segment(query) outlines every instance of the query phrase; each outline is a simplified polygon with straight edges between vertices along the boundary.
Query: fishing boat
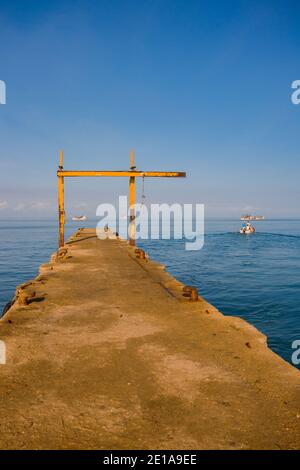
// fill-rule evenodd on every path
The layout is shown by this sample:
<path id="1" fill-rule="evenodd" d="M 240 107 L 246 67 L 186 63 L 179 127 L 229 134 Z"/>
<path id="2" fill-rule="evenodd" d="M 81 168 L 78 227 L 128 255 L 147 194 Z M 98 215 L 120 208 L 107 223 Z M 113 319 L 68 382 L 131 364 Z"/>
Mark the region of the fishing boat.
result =
<path id="1" fill-rule="evenodd" d="M 72 219 L 74 221 L 82 221 L 87 220 L 87 217 L 84 215 L 80 216 L 73 216 Z"/>
<path id="2" fill-rule="evenodd" d="M 252 229 L 245 228 L 241 228 L 240 230 L 240 234 L 250 234 L 255 233 L 255 230 L 252 226 Z"/>
<path id="3" fill-rule="evenodd" d="M 266 218 L 263 216 L 254 216 L 250 215 L 246 214 L 248 215 L 242 215 L 240 219 L 243 221 L 247 221 L 254 220 L 258 221 L 263 220 Z"/>

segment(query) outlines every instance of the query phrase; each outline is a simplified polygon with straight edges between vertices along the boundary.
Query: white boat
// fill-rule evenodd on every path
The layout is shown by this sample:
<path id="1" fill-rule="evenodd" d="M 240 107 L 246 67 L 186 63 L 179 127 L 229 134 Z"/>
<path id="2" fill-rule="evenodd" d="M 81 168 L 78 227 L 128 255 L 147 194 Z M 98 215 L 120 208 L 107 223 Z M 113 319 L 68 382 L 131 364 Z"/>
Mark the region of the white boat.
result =
<path id="1" fill-rule="evenodd" d="M 248 223 L 246 227 L 241 227 L 240 232 L 240 234 L 250 234 L 255 233 L 255 228 Z"/>
<path id="2" fill-rule="evenodd" d="M 265 219 L 265 217 L 263 216 L 255 216 L 247 214 L 248 215 L 243 215 L 239 218 L 243 221 L 248 221 L 253 220 L 260 221 Z"/>
<path id="3" fill-rule="evenodd" d="M 72 217 L 72 220 L 75 221 L 82 221 L 87 220 L 87 218 L 84 214 L 83 216 L 76 216 Z"/>

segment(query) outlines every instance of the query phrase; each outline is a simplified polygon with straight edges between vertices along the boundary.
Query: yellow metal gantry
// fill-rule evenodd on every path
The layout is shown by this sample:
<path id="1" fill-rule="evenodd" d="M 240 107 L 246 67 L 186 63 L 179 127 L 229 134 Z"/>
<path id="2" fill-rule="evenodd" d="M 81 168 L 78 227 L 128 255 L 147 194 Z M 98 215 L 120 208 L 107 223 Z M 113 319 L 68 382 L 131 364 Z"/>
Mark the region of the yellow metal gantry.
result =
<path id="1" fill-rule="evenodd" d="M 187 173 L 183 172 L 141 171 L 137 171 L 134 160 L 134 153 L 132 149 L 130 152 L 130 171 L 71 171 L 63 169 L 63 151 L 60 151 L 60 161 L 57 173 L 58 181 L 58 197 L 59 219 L 59 247 L 64 246 L 64 228 L 65 220 L 64 197 L 64 177 L 129 177 L 129 218 L 130 222 L 129 231 L 129 240 L 131 245 L 135 245 L 135 177 L 185 177 Z"/>

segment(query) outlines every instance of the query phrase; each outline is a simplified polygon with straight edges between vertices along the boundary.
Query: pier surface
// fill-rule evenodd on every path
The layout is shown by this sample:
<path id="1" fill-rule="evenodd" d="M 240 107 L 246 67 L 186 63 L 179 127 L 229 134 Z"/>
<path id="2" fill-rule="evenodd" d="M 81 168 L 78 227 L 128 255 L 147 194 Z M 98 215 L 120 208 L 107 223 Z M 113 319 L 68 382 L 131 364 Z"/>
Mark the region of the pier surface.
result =
<path id="1" fill-rule="evenodd" d="M 268 449 L 300 449 L 300 373 L 268 349 L 265 337 L 253 327 L 239 318 L 225 317 L 203 299 L 193 302 L 182 296 L 182 285 L 151 260 L 137 259 L 134 248 L 119 240 L 98 240 L 91 228 L 76 233 L 56 259 L 53 255 L 51 262 L 41 267 L 40 275 L 30 283 L 19 288 L 17 300 L 0 322 L 0 339 L 6 341 L 7 363 L 0 366 L 0 449 Z"/>

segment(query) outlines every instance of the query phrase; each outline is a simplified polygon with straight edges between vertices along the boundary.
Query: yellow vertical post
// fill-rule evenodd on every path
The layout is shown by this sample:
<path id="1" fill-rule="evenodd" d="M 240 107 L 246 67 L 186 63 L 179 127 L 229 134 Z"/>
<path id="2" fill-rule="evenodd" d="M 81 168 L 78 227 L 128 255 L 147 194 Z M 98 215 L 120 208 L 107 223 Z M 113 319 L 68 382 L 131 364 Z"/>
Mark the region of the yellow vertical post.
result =
<path id="1" fill-rule="evenodd" d="M 63 150 L 60 150 L 60 157 L 59 170 L 63 170 Z"/>
<path id="2" fill-rule="evenodd" d="M 129 202 L 130 214 L 129 221 L 130 219 L 129 234 L 129 241 L 130 245 L 135 246 L 135 206 L 134 208 L 135 202 L 135 177 L 130 177 L 129 180 Z M 134 159 L 134 153 L 132 149 L 130 152 L 130 170 L 134 171 L 136 167 L 135 168 Z"/>
<path id="3" fill-rule="evenodd" d="M 62 176 L 58 176 L 58 197 L 59 219 L 59 247 L 62 247 L 64 244 L 64 225 L 65 221 L 64 200 L 64 177 Z M 63 152 L 61 149 L 60 154 L 60 159 L 59 170 L 63 170 Z"/>

